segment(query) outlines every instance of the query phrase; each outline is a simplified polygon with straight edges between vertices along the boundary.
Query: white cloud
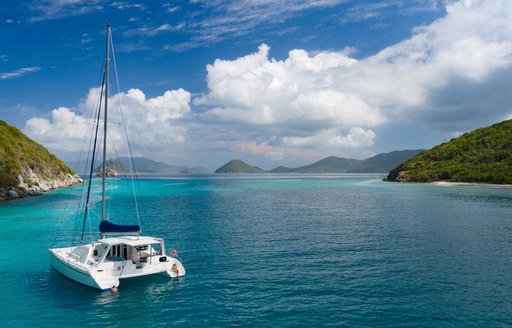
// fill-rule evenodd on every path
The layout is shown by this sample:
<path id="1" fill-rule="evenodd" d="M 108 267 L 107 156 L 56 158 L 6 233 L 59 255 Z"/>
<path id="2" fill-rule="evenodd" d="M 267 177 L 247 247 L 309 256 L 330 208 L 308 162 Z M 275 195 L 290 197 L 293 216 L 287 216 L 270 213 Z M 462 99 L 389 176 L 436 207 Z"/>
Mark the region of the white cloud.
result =
<path id="1" fill-rule="evenodd" d="M 271 30 L 272 34 L 278 30 L 283 33 L 282 23 L 291 18 L 316 9 L 332 8 L 344 4 L 348 0 L 291 0 L 285 1 L 263 0 L 196 0 L 189 3 L 196 5 L 198 11 L 190 15 L 194 19 L 187 22 L 187 32 L 191 34 L 191 39 L 180 44 L 165 45 L 164 49 L 177 52 L 234 38 L 249 34 L 256 31 L 260 34 L 264 34 L 263 30 Z"/>
<path id="2" fill-rule="evenodd" d="M 119 143 L 124 135 L 124 128 L 119 123 L 124 122 L 133 149 L 137 152 L 145 151 L 150 152 L 155 149 L 163 150 L 168 146 L 185 140 L 186 128 L 176 122 L 190 112 L 190 93 L 182 89 L 167 91 L 161 96 L 147 99 L 144 93 L 138 89 L 131 89 L 127 92 L 115 94 L 109 99 L 109 140 L 115 143 L 117 151 L 126 152 L 126 144 Z M 26 122 L 24 130 L 29 136 L 46 145 L 52 150 L 69 151 L 76 151 L 81 149 L 84 137 L 89 135 L 91 130 L 91 123 L 94 119 L 92 113 L 98 106 L 100 89 L 92 88 L 83 102 L 79 105 L 80 113 L 76 113 L 70 109 L 61 107 L 53 110 L 50 118 L 32 118 Z M 125 119 L 121 117 L 121 112 Z"/>
<path id="3" fill-rule="evenodd" d="M 179 6 L 175 6 L 173 7 L 167 6 L 168 8 L 166 9 L 167 13 L 173 13 L 177 12 L 180 8 Z"/>
<path id="4" fill-rule="evenodd" d="M 411 13 L 436 11 L 438 6 L 439 0 L 386 0 L 384 1 L 374 1 L 370 3 L 366 2 L 359 3 L 355 1 L 353 6 L 348 9 L 346 14 L 340 19 L 343 24 L 350 23 L 382 19 L 384 17 L 392 15 L 406 15 Z"/>
<path id="5" fill-rule="evenodd" d="M 492 92 L 481 93 L 490 89 L 502 89 L 503 73 L 511 70 L 512 60 L 512 1 L 481 1 L 473 0 L 453 3 L 449 8 L 447 16 L 437 20 L 428 26 L 417 28 L 414 35 L 409 39 L 385 49 L 373 56 L 363 60 L 354 71 L 351 81 L 351 91 L 358 94 L 369 103 L 382 109 L 385 114 L 394 120 L 422 120 L 426 122 L 444 121 L 454 129 L 466 129 L 472 126 L 456 126 L 463 116 L 474 118 L 482 112 L 486 112 L 488 122 L 503 119 L 504 104 L 508 103 L 506 95 L 498 96 Z M 453 104 L 459 105 L 457 110 Z M 480 121 L 478 117 L 472 121 Z"/>
<path id="6" fill-rule="evenodd" d="M 132 1 L 128 2 L 122 1 L 115 1 L 110 4 L 112 7 L 117 9 L 122 10 L 134 8 L 142 10 L 144 10 L 146 6 L 144 4 L 140 3 L 133 3 Z"/>
<path id="7" fill-rule="evenodd" d="M 283 137 L 283 144 L 290 146 L 295 146 L 312 148 L 322 150 L 357 148 L 369 147 L 373 146 L 373 143 L 376 136 L 374 132 L 370 130 L 365 130 L 359 127 L 352 127 L 347 135 L 343 136 L 333 129 L 321 131 L 321 133 L 305 137 Z"/>
<path id="8" fill-rule="evenodd" d="M 257 52 L 232 60 L 217 60 L 207 67 L 208 94 L 195 100 L 195 105 L 203 105 L 208 108 L 201 117 L 205 119 L 226 124 L 240 135 L 259 135 L 258 147 L 254 147 L 254 140 L 245 140 L 255 152 L 271 145 L 273 154 L 291 147 L 306 149 L 328 149 L 340 153 L 371 147 L 378 136 L 372 129 L 386 122 L 409 122 L 420 123 L 446 131 L 462 131 L 510 117 L 511 94 L 508 90 L 512 82 L 512 2 L 504 0 L 489 1 L 474 0 L 454 2 L 447 7 L 447 15 L 427 26 L 418 27 L 411 38 L 387 48 L 372 56 L 358 60 L 349 57 L 346 50 L 335 52 L 309 52 L 299 49 L 290 51 L 287 59 L 277 60 L 269 57 L 269 47 L 262 43 Z"/>
<path id="9" fill-rule="evenodd" d="M 333 88 L 333 81 L 337 79 L 336 75 L 348 70 L 357 61 L 339 53 L 320 53 L 311 58 L 305 50 L 292 50 L 285 62 L 268 58 L 269 47 L 263 44 L 256 53 L 230 61 L 217 60 L 207 67 L 209 94 L 205 97 L 197 100 L 197 104 L 219 105 L 209 111 L 204 115 L 217 119 L 255 125 L 270 125 L 288 129 L 295 129 L 305 131 L 336 127 L 348 128 L 354 125 L 372 126 L 385 122 L 376 109 L 366 104 L 356 95 L 347 93 Z"/>
<path id="10" fill-rule="evenodd" d="M 82 141 L 88 129 L 88 120 L 76 114 L 69 109 L 64 107 L 60 107 L 53 110 L 50 119 L 38 118 L 32 118 L 26 122 L 24 130 L 29 136 L 42 143 L 51 149 L 66 150 L 74 150 L 82 148 Z"/>
<path id="11" fill-rule="evenodd" d="M 295 17 L 300 17 L 306 13 L 318 11 L 323 18 L 313 29 L 328 30 L 332 27 L 327 22 L 335 16 L 343 23 L 349 23 L 392 16 L 406 16 L 412 13 L 436 11 L 439 3 L 444 0 L 376 0 L 372 1 L 336 0 L 289 0 L 285 1 L 265 0 L 197 0 L 189 2 L 192 20 L 187 21 L 186 28 L 192 38 L 182 43 L 165 45 L 164 49 L 178 52 L 231 39 L 239 39 L 244 36 L 256 33 L 263 39 L 267 39 L 274 35 L 293 35 L 299 34 L 303 37 L 309 37 L 311 31 L 293 21 Z M 307 24 L 308 28 L 312 28 L 311 24 Z"/>
<path id="12" fill-rule="evenodd" d="M 36 72 L 40 70 L 40 67 L 27 67 L 25 68 L 21 68 L 16 70 L 16 71 L 4 73 L 0 73 L 0 80 L 5 80 L 19 77 L 31 74 Z M 8 57 L 4 55 L 5 56 L 0 56 L 0 60 L 3 61 L 7 61 Z"/>
<path id="13" fill-rule="evenodd" d="M 143 3 L 133 3 L 133 1 L 117 1 L 111 2 L 104 0 L 33 0 L 28 7 L 38 15 L 30 18 L 31 22 L 46 20 L 78 16 L 95 12 L 103 12 L 109 7 L 118 10 L 136 9 L 145 11 L 146 7 Z"/>
<path id="14" fill-rule="evenodd" d="M 363 129 L 383 124 L 386 120 L 378 109 L 367 104 L 357 94 L 344 92 L 343 88 L 334 87 L 340 75 L 348 74 L 357 61 L 348 57 L 342 53 L 324 52 L 311 56 L 304 50 L 291 50 L 288 57 L 284 62 L 268 58 L 269 47 L 264 44 L 259 47 L 258 52 L 231 61 L 217 60 L 207 67 L 209 92 L 207 96 L 196 100 L 196 104 L 216 106 L 204 113 L 204 117 L 211 120 L 229 122 L 246 126 L 257 126 L 276 146 L 327 149 L 341 152 L 345 149 L 371 146 L 376 135 L 373 131 Z M 242 132 L 247 127 L 241 127 Z"/>
<path id="15" fill-rule="evenodd" d="M 183 28 L 183 24 L 179 24 L 175 26 L 171 26 L 170 24 L 163 24 L 157 27 L 151 26 L 149 26 L 128 30 L 123 33 L 124 38 L 125 37 L 129 37 L 141 35 L 146 36 L 155 36 L 159 34 L 167 32 L 178 31 L 182 29 Z"/>
<path id="16" fill-rule="evenodd" d="M 30 21 L 38 21 L 52 19 L 58 19 L 73 16 L 77 16 L 85 14 L 104 10 L 103 0 L 34 0 L 29 6 L 32 10 L 38 13 L 38 15 L 30 18 Z"/>

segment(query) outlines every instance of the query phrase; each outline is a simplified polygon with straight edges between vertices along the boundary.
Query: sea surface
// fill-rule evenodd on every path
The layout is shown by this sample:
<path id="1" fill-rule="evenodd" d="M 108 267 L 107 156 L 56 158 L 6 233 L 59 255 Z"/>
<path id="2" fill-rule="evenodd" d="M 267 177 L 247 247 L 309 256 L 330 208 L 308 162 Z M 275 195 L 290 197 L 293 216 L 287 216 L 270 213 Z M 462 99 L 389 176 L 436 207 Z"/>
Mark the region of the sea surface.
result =
<path id="1" fill-rule="evenodd" d="M 143 177 L 135 188 L 144 192 L 144 200 L 138 204 L 148 215 L 141 223 L 146 233 L 165 237 L 168 247 L 177 249 L 187 270 L 186 278 L 171 280 L 161 277 L 121 281 L 118 293 L 102 292 L 70 281 L 51 268 L 47 250 L 49 245 L 66 243 L 81 225 L 75 209 L 82 186 L 49 192 L 42 196 L 0 203 L 0 327 L 398 327 L 512 327 L 512 188 L 504 188 L 385 183 L 380 175 L 212 175 L 206 176 Z M 131 218 L 129 189 L 135 187 L 120 180 L 109 186 L 109 200 L 113 199 L 111 221 L 118 223 L 133 224 L 122 220 Z M 86 224 L 87 240 L 97 236 L 97 204 L 91 208 L 94 219 Z"/>

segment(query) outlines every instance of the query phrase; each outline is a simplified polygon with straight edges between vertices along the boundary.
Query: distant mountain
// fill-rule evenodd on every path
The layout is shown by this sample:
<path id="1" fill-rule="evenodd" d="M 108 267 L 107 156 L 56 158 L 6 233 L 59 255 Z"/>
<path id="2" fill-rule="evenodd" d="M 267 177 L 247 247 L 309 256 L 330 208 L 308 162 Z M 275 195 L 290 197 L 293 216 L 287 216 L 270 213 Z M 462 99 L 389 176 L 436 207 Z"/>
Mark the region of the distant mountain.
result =
<path id="1" fill-rule="evenodd" d="M 51 189 L 70 186 L 83 181 L 78 176 L 53 154 L 49 153 L 45 147 L 30 139 L 18 129 L 0 120 L 0 200 L 13 199 L 27 196 L 40 194 Z"/>
<path id="2" fill-rule="evenodd" d="M 121 157 L 118 159 L 110 159 L 106 161 L 106 166 L 115 169 L 119 174 L 126 173 L 132 173 L 132 169 L 134 166 L 137 173 L 161 173 L 174 174 L 178 173 L 186 167 L 179 167 L 155 161 L 147 158 L 141 157 L 133 157 L 133 164 L 130 157 Z M 99 172 L 102 163 L 98 163 L 95 167 L 94 172 Z"/>
<path id="3" fill-rule="evenodd" d="M 281 166 L 279 166 L 269 171 L 271 173 L 288 173 L 292 171 L 294 169 L 292 168 Z"/>
<path id="4" fill-rule="evenodd" d="M 430 149 L 422 152 L 400 164 L 390 171 L 387 180 L 405 182 L 431 182 L 436 181 L 469 182 L 504 184 L 512 184 L 512 119 L 487 127 L 478 129 Z"/>
<path id="5" fill-rule="evenodd" d="M 387 153 L 382 153 L 369 158 L 364 160 L 362 164 L 359 168 L 352 170 L 351 173 L 378 173 L 389 172 L 390 168 L 394 168 L 397 164 L 402 162 L 421 152 L 423 149 L 416 149 L 414 150 L 408 150 L 394 151 Z"/>
<path id="6" fill-rule="evenodd" d="M 251 166 L 240 160 L 235 159 L 225 164 L 216 170 L 215 169 L 215 173 L 264 173 L 265 171 L 255 166 Z"/>
<path id="7" fill-rule="evenodd" d="M 387 172 L 398 164 L 422 151 L 420 150 L 403 150 L 401 151 L 395 151 L 388 153 L 379 154 L 364 160 L 350 159 L 342 158 L 331 156 L 309 165 L 296 168 L 289 168 L 281 166 L 275 168 L 269 171 L 265 171 L 245 163 L 239 160 L 234 160 L 229 162 L 215 171 L 215 173 L 262 173 L 266 172 L 271 173 L 383 173 Z"/>
<path id="8" fill-rule="evenodd" d="M 136 173 L 157 174 L 176 174 L 199 173 L 210 173 L 210 171 L 204 167 L 198 166 L 194 167 L 176 166 L 156 161 L 143 157 L 134 157 L 132 163 L 130 157 L 121 157 L 118 159 L 111 159 L 107 160 L 106 165 L 107 167 L 115 169 L 119 174 L 128 174 L 132 173 L 131 167 L 135 167 Z M 80 163 L 73 163 L 72 167 L 75 166 L 80 174 L 88 174 L 89 168 L 86 168 L 84 162 Z M 100 171 L 101 165 L 99 161 L 93 170 L 95 174 Z"/>
<path id="9" fill-rule="evenodd" d="M 179 172 L 181 174 L 206 174 L 211 172 L 206 168 L 201 166 L 196 166 L 194 167 L 188 168 L 188 167 L 184 169 Z"/>
<path id="10" fill-rule="evenodd" d="M 348 159 L 331 156 L 326 158 L 309 165 L 293 169 L 289 172 L 298 173 L 347 173 L 351 172 L 361 165 L 363 161 L 355 159 Z"/>

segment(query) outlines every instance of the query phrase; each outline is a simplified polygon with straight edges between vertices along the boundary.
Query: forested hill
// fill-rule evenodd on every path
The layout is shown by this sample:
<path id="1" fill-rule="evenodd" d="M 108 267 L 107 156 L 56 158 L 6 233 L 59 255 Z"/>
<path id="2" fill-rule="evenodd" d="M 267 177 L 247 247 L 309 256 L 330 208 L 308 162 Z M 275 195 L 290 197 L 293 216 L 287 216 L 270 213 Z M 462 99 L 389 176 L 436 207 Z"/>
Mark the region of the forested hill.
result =
<path id="1" fill-rule="evenodd" d="M 27 137 L 17 128 L 9 125 L 0 119 L 0 200 L 17 198 L 29 195 L 36 195 L 48 190 L 56 188 L 69 186 L 82 181 L 79 177 L 54 155 L 49 153 L 46 148 Z"/>
<path id="2" fill-rule="evenodd" d="M 386 153 L 382 153 L 366 159 L 361 160 L 355 159 L 340 158 L 335 156 L 331 156 L 309 165 L 287 170 L 288 173 L 382 173 L 387 172 L 396 165 L 420 152 L 422 150 L 417 149 L 415 150 L 403 150 Z"/>
<path id="3" fill-rule="evenodd" d="M 512 184 L 512 119 L 487 127 L 478 129 L 430 149 L 422 152 L 400 164 L 389 173 L 387 180 L 392 181 L 415 182 L 432 182 L 436 181 L 465 182 L 504 184 Z"/>
<path id="4" fill-rule="evenodd" d="M 252 166 L 240 160 L 235 159 L 225 164 L 216 170 L 215 169 L 215 173 L 264 173 L 265 171 L 255 166 Z"/>

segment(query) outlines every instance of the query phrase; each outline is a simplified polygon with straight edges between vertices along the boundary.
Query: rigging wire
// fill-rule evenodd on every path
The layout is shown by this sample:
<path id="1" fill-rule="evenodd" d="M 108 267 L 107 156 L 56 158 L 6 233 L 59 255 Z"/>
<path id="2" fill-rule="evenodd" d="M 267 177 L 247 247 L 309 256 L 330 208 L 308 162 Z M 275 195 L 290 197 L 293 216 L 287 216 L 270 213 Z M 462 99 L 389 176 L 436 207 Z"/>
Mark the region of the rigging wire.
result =
<path id="1" fill-rule="evenodd" d="M 95 141 L 93 137 L 95 128 L 99 125 L 101 113 L 101 106 L 105 76 L 104 65 L 100 65 L 100 74 L 96 90 L 100 90 L 100 92 L 96 94 L 96 98 L 95 105 L 96 111 L 91 111 L 90 122 L 90 131 L 88 134 L 89 146 L 86 159 L 84 166 L 84 175 L 86 176 L 88 166 L 94 167 L 95 163 L 93 155 L 96 153 L 97 149 L 92 147 Z M 75 230 L 73 236 L 73 241 L 79 241 L 77 236 L 80 229 L 80 220 L 82 208 L 84 212 L 86 211 L 91 212 L 91 207 L 90 200 L 86 197 L 85 186 L 89 186 L 92 182 L 92 177 L 90 177 L 87 183 L 83 183 L 80 196 L 80 203 L 77 209 L 75 221 L 76 221 Z M 84 215 L 84 220 L 86 219 L 86 215 Z M 85 196 L 86 200 L 83 199 Z"/>
<path id="2" fill-rule="evenodd" d="M 89 139 L 89 145 L 86 158 L 83 169 L 86 176 L 87 168 L 90 165 L 94 166 L 94 160 L 91 159 L 91 154 L 94 154 L 93 144 L 94 140 L 92 137 L 94 133 L 94 129 L 100 123 L 96 117 L 100 117 L 102 91 L 98 94 L 96 91 L 96 98 L 95 105 L 96 110 L 91 110 L 89 120 L 90 124 L 89 125 L 90 132 L 84 137 L 84 142 L 81 150 L 79 163 L 81 163 L 82 156 L 85 146 L 85 141 Z M 78 240 L 78 236 L 80 229 L 80 219 L 82 211 L 90 210 L 90 202 L 84 199 L 86 196 L 85 188 L 92 182 L 90 178 L 87 183 L 82 184 L 80 195 L 80 200 L 77 209 L 75 219 L 75 226 L 72 239 L 75 245 Z M 96 90 L 98 90 L 103 87 L 105 76 L 104 65 L 99 65 L 100 69 Z"/>
<path id="3" fill-rule="evenodd" d="M 78 237 L 80 229 L 80 224 L 82 220 L 80 220 L 82 212 L 86 210 L 89 205 L 87 201 L 83 198 L 86 198 L 86 186 L 88 185 L 89 181 L 87 183 L 83 183 L 81 189 L 79 201 L 76 212 L 75 217 L 75 225 L 73 233 L 73 237 L 72 240 L 74 245 L 78 241 L 79 241 Z M 98 107 L 96 111 L 91 111 L 90 123 L 90 131 L 87 135 L 91 136 L 93 135 L 95 124 L 97 124 L 96 120 L 96 116 L 100 108 Z M 93 138 L 91 137 L 87 139 L 89 139 L 89 147 L 86 158 L 84 168 L 84 174 L 86 173 L 88 165 L 89 165 L 91 150 L 93 142 Z M 84 139 L 85 142 L 85 136 Z M 80 157 L 81 160 L 81 154 Z"/>
<path id="4" fill-rule="evenodd" d="M 148 219 L 145 205 L 143 199 L 138 176 L 135 166 L 133 157 L 133 153 L 127 129 L 126 124 L 122 124 L 126 138 L 128 148 L 130 156 L 129 157 L 129 168 L 131 172 L 133 172 L 131 180 L 134 200 L 137 219 L 139 227 L 141 227 L 141 216 L 146 222 L 145 226 L 150 227 L 152 226 L 147 223 Z M 114 44 L 112 36 L 110 38 L 114 68 L 117 86 L 118 93 L 120 93 L 120 86 L 117 67 L 115 54 L 114 49 Z M 121 117 L 121 122 L 127 122 L 124 118 L 123 110 L 121 105 L 118 101 L 118 106 Z M 140 212 L 139 207 L 137 199 L 137 194 L 135 187 L 137 187 L 138 194 L 140 199 L 140 204 L 142 212 Z"/>
<path id="5" fill-rule="evenodd" d="M 87 221 L 88 208 L 90 197 L 92 181 L 92 177 L 94 166 L 97 142 L 98 133 L 99 127 L 99 123 L 101 111 L 99 107 L 98 112 L 98 118 L 97 116 L 98 121 L 96 125 L 96 126 L 93 149 L 91 163 L 89 176 L 89 180 L 87 192 L 86 207 L 85 207 L 83 224 L 82 229 L 80 240 L 80 244 L 83 244 L 83 240 L 86 221 Z M 104 83 L 102 84 L 100 101 L 100 105 L 101 107 L 101 101 L 103 97 L 104 86 L 105 82 L 105 75 L 104 78 Z"/>
<path id="6" fill-rule="evenodd" d="M 87 119 L 88 122 L 92 122 L 88 126 L 88 130 L 83 137 L 82 145 L 79 153 L 78 160 L 76 163 L 74 172 L 78 174 L 81 166 L 84 153 L 86 153 L 84 170 L 86 168 L 89 161 L 89 156 L 91 153 L 92 138 L 87 137 L 92 135 L 92 131 L 94 130 L 96 113 L 94 110 L 91 110 Z M 73 232 L 71 235 L 71 240 L 68 240 L 71 246 L 75 243 L 81 220 L 79 220 L 81 209 L 86 206 L 83 198 L 85 193 L 84 190 L 87 183 L 82 183 L 80 189 L 79 196 L 76 208 Z M 63 224 L 66 220 L 68 209 L 69 206 L 70 208 L 72 195 L 75 190 L 73 187 L 69 189 L 68 197 L 64 205 L 63 215 L 55 235 L 54 244 L 55 246 L 57 242 L 57 238 L 62 235 L 60 230 L 63 228 Z M 98 80 L 96 84 L 97 88 L 98 89 L 102 83 L 103 67 L 104 66 L 100 65 L 100 71 L 98 75 Z M 88 140 L 89 140 L 89 152 L 84 151 Z"/>
<path id="7" fill-rule="evenodd" d="M 102 138 L 107 138 L 107 136 L 98 136 L 98 132 L 101 115 L 101 111 L 105 85 L 105 74 L 106 64 L 101 65 L 96 89 L 102 92 L 96 93 L 95 106 L 98 110 L 90 110 L 88 119 L 91 123 L 88 128 L 88 131 L 84 137 L 76 166 L 75 173 L 83 163 L 85 165 L 84 174 L 90 166 L 88 183 L 83 183 L 81 189 L 77 203 L 73 231 L 71 240 L 71 244 L 80 243 L 82 245 L 84 240 L 86 221 L 88 224 L 92 242 L 92 236 L 91 217 L 100 217 L 94 206 L 91 206 L 91 187 L 93 180 L 93 174 L 94 166 L 97 161 L 96 155 L 99 150 Z M 148 223 L 148 218 L 145 204 L 142 195 L 139 177 L 135 168 L 132 148 L 128 134 L 126 124 L 122 124 L 129 154 L 129 171 L 132 172 L 130 179 L 126 179 L 128 187 L 133 196 L 138 225 L 141 226 L 141 219 L 146 227 L 152 227 Z M 68 205 L 71 205 L 72 189 L 70 189 L 62 218 L 58 227 L 54 242 L 54 246 L 62 234 L 60 233 L 66 220 Z M 120 85 L 112 35 L 110 35 L 110 45 L 112 53 L 117 89 L 120 94 Z M 117 105 L 123 123 L 126 122 L 121 104 L 118 100 Z M 119 155 L 112 139 L 112 135 L 109 134 L 117 159 Z M 84 152 L 88 141 L 88 151 Z M 85 156 L 85 163 L 81 162 Z M 109 207 L 113 204 L 110 200 Z M 126 177 L 129 175 L 124 172 Z M 81 216 L 83 220 L 79 220 Z"/>

